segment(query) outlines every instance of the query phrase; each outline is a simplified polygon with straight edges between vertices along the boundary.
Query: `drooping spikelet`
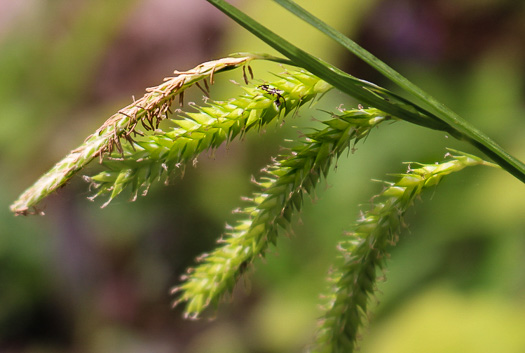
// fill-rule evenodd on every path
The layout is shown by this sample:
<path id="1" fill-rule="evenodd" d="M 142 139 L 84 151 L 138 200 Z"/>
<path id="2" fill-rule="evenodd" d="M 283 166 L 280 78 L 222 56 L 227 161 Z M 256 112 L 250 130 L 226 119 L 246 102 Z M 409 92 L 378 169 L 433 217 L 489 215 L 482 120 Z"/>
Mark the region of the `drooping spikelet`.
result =
<path id="1" fill-rule="evenodd" d="M 184 283 L 172 290 L 179 295 L 175 303 L 186 302 L 185 316 L 195 318 L 210 304 L 216 304 L 222 296 L 232 290 L 238 278 L 256 257 L 263 256 L 270 243 L 276 244 L 279 227 L 287 228 L 294 214 L 300 211 L 305 194 L 311 193 L 322 176 L 326 176 L 333 161 L 345 150 L 366 136 L 376 125 L 391 118 L 377 109 L 360 109 L 347 111 L 325 122 L 326 128 L 306 135 L 305 141 L 291 150 L 291 154 L 282 156 L 266 169 L 266 174 L 258 183 L 262 190 L 251 198 L 251 205 L 241 210 L 245 218 L 232 227 L 222 240 L 224 244 L 209 254 L 201 257 L 202 263 L 183 277 Z"/>
<path id="2" fill-rule="evenodd" d="M 88 137 L 82 145 L 72 151 L 24 192 L 9 208 L 17 215 L 24 215 L 35 212 L 36 205 L 44 198 L 64 184 L 75 174 L 95 158 L 100 157 L 115 150 L 123 154 L 125 144 L 120 143 L 122 138 L 132 143 L 134 136 L 143 134 L 138 128 L 140 123 L 146 131 L 156 128 L 161 120 L 165 119 L 170 110 L 171 104 L 178 95 L 181 100 L 184 92 L 187 88 L 202 81 L 206 87 L 208 78 L 212 84 L 216 73 L 230 69 L 242 67 L 246 79 L 246 68 L 253 59 L 266 59 L 270 56 L 258 55 L 245 55 L 237 57 L 229 57 L 204 63 L 190 70 L 183 72 L 175 71 L 176 76 L 164 80 L 166 81 L 158 86 L 147 89 L 147 93 L 140 99 L 135 101 L 112 116 L 93 134 Z"/>
<path id="3" fill-rule="evenodd" d="M 338 248 L 343 261 L 331 272 L 330 281 L 333 285 L 327 296 L 326 312 L 320 322 L 316 340 L 311 352 L 320 353 L 350 353 L 354 351 L 359 328 L 366 317 L 369 297 L 374 291 L 378 272 L 382 269 L 388 256 L 388 247 L 396 243 L 403 225 L 403 215 L 425 188 L 437 185 L 445 175 L 459 171 L 468 166 L 485 165 L 496 166 L 475 156 L 464 153 L 452 151 L 458 155 L 446 154 L 452 159 L 438 164 L 422 164 L 416 169 L 409 168 L 406 173 L 399 175 L 400 179 L 394 183 L 387 183 L 387 188 L 373 199 L 374 201 L 370 209 L 362 214 L 355 226 L 354 232 L 349 234 L 349 238 L 339 243 Z"/>
<path id="4" fill-rule="evenodd" d="M 252 129 L 258 129 L 285 116 L 320 94 L 324 93 L 332 87 L 316 77 L 304 71 L 290 71 L 282 75 L 278 81 L 258 86 L 245 87 L 245 93 L 241 96 L 228 101 L 209 101 L 205 107 L 195 107 L 197 112 L 184 114 L 183 119 L 171 120 L 175 126 L 164 131 L 157 131 L 153 134 L 137 138 L 131 145 L 123 145 L 121 153 L 115 152 L 111 158 L 104 161 L 105 171 L 87 179 L 96 191 L 96 195 L 109 194 L 109 202 L 129 186 L 134 199 L 140 191 L 144 194 L 152 183 L 161 179 L 167 180 L 167 178 L 177 172 L 181 173 L 187 164 L 192 162 L 203 152 L 215 149 L 224 143 L 230 141 Z"/>

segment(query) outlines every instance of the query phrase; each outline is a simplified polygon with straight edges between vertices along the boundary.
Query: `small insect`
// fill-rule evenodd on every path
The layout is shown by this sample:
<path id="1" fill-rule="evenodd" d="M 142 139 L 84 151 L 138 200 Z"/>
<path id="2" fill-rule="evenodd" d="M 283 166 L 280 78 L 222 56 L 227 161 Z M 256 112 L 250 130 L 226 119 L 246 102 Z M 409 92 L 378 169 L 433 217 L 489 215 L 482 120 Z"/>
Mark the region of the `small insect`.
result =
<path id="1" fill-rule="evenodd" d="M 282 94 L 284 91 L 274 88 L 266 84 L 265 84 L 258 86 L 258 88 L 277 98 L 274 102 L 277 108 L 280 108 L 281 104 L 284 103 L 285 105 L 286 101 Z M 281 102 L 282 99 L 282 103 Z"/>

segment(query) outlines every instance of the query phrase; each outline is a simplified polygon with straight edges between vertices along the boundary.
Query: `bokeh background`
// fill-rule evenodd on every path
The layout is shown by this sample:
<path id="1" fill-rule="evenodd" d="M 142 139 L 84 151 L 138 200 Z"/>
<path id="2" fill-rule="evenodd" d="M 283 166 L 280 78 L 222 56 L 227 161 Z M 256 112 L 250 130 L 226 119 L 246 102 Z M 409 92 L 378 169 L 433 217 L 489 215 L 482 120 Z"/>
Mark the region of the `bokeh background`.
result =
<path id="1" fill-rule="evenodd" d="M 342 159 L 294 224 L 294 235 L 283 236 L 262 262 L 258 261 L 230 299 L 198 321 L 182 320 L 180 307 L 172 310 L 169 291 L 196 256 L 212 248 L 227 224 L 236 221 L 230 210 L 242 205 L 241 198 L 256 190 L 249 180 L 277 154 L 284 138 L 296 138 L 299 130 L 329 116 L 319 110 L 336 110 L 337 106 L 353 107 L 359 103 L 335 91 L 280 129 L 271 127 L 217 152 L 214 157 L 202 156 L 196 168 L 188 168 L 185 177 L 153 188 L 148 196 L 130 204 L 123 196 L 101 211 L 102 201 L 88 202 L 88 187 L 79 176 L 44 203 L 45 217 L 14 217 L 7 208 L 20 193 L 117 110 L 176 70 L 185 70 L 205 61 L 240 51 L 274 52 L 202 0 L 16 0 L 0 0 L 0 352 L 112 352 L 257 353 L 300 352 L 309 343 L 320 313 L 319 294 L 327 288 L 324 279 L 336 254 L 335 245 L 381 185 L 370 181 L 404 171 L 403 161 L 433 162 L 442 159 L 446 146 L 474 153 L 471 147 L 439 133 L 402 123 L 380 127 L 352 154 Z M 392 255 L 377 295 L 372 300 L 371 321 L 363 331 L 361 352 L 525 352 L 525 187 L 505 171 L 473 168 L 445 180 L 435 191 L 430 191 L 407 216 L 408 228 Z M 510 0 L 307 0 L 298 2 L 352 38 L 496 139 L 512 154 L 525 161 L 525 2 Z M 269 1 L 237 1 L 233 3 L 301 47 L 359 77 L 388 87 L 381 77 L 331 42 Z M 212 97 L 224 98 L 240 92 L 228 79 L 241 80 L 240 73 L 231 73 L 212 88 Z M 283 70 L 279 66 L 255 63 L 256 78 L 262 81 Z M 188 100 L 201 101 L 198 89 Z"/>

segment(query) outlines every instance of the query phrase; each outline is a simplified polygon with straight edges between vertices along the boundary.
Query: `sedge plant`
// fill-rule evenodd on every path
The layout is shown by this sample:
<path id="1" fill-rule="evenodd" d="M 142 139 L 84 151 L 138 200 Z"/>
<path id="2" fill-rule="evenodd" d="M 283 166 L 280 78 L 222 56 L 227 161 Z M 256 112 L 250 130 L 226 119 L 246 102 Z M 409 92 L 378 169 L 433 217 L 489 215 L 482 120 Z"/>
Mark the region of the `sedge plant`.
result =
<path id="1" fill-rule="evenodd" d="M 324 296 L 323 312 L 316 335 L 307 349 L 312 352 L 351 352 L 355 350 L 359 330 L 367 316 L 369 298 L 374 292 L 379 272 L 384 268 L 390 247 L 396 243 L 404 227 L 403 215 L 425 189 L 435 187 L 446 176 L 472 166 L 499 167 L 525 182 L 525 166 L 484 134 L 352 41 L 289 0 L 274 0 L 279 4 L 341 44 L 398 86 L 403 96 L 353 76 L 294 46 L 223 0 L 207 0 L 281 53 L 283 57 L 261 54 L 238 54 L 201 64 L 190 70 L 180 71 L 157 86 L 146 89 L 144 96 L 118 111 L 23 193 L 10 207 L 16 215 L 41 214 L 39 203 L 91 163 L 99 163 L 103 171 L 84 177 L 93 193 L 92 198 L 105 197 L 104 207 L 122 192 L 130 194 L 132 200 L 146 194 L 152 183 L 183 175 L 186 166 L 193 164 L 200 154 L 210 152 L 236 139 L 245 138 L 271 124 L 279 126 L 283 119 L 300 117 L 298 110 L 304 105 L 309 106 L 330 90 L 335 89 L 348 94 L 362 103 L 354 109 L 340 110 L 327 114 L 322 126 L 297 138 L 292 147 L 274 158 L 255 180 L 258 190 L 246 199 L 247 205 L 236 210 L 239 221 L 226 229 L 214 250 L 198 257 L 196 265 L 188 270 L 172 290 L 175 305 L 184 305 L 185 317 L 196 319 L 210 306 L 217 306 L 221 299 L 232 291 L 239 279 L 254 260 L 265 255 L 270 246 L 276 246 L 279 234 L 290 230 L 294 216 L 300 212 L 305 199 L 332 170 L 336 160 L 345 156 L 381 124 L 403 120 L 433 130 L 443 131 L 474 146 L 494 162 L 488 162 L 474 155 L 450 150 L 444 160 L 431 164 L 411 163 L 406 172 L 395 176 L 397 180 L 386 182 L 383 191 L 373 198 L 370 206 L 362 211 L 353 228 L 338 244 L 339 255 L 329 276 L 330 289 Z M 210 99 L 200 105 L 183 105 L 185 89 L 195 86 L 209 96 L 210 86 L 221 77 L 221 71 L 238 70 L 245 84 L 243 95 L 222 101 Z M 272 82 L 257 83 L 250 65 L 255 60 L 265 60 L 288 65 Z"/>

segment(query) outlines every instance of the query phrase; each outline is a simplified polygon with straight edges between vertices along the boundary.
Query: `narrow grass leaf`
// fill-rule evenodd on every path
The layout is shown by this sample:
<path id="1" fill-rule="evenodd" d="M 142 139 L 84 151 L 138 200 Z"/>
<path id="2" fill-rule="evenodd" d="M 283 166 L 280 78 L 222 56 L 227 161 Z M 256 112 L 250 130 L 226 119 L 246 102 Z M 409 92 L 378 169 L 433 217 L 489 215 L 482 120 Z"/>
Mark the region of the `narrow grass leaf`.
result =
<path id="1" fill-rule="evenodd" d="M 206 0 L 258 37 L 290 59 L 297 65 L 306 69 L 335 87 L 361 101 L 407 121 L 430 128 L 444 131 L 458 139 L 467 141 L 491 158 L 502 167 L 521 181 L 525 183 L 525 164 L 509 154 L 495 142 L 486 135 L 443 105 L 411 83 L 385 64 L 348 39 L 344 41 L 342 36 L 318 19 L 290 1 L 284 0 L 276 0 L 277 2 L 335 39 L 375 68 L 398 84 L 407 92 L 413 96 L 425 101 L 430 111 L 377 86 L 358 80 L 338 69 L 312 56 L 269 30 L 224 0 Z"/>

